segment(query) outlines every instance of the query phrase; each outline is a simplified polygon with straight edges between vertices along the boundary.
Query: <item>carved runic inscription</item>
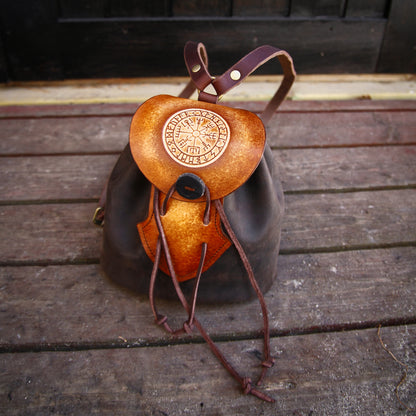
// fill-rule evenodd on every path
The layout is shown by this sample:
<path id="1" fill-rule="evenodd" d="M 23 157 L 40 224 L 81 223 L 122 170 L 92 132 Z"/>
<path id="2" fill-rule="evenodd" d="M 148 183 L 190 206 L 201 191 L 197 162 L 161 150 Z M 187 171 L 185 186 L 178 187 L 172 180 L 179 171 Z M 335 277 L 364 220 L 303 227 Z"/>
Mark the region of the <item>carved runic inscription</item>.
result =
<path id="1" fill-rule="evenodd" d="M 226 121 L 219 115 L 212 111 L 201 109 L 186 109 L 175 113 L 167 121 L 163 129 L 163 144 L 167 152 L 174 160 L 183 165 L 195 168 L 205 166 L 214 162 L 223 154 L 230 140 L 230 130 Z"/>

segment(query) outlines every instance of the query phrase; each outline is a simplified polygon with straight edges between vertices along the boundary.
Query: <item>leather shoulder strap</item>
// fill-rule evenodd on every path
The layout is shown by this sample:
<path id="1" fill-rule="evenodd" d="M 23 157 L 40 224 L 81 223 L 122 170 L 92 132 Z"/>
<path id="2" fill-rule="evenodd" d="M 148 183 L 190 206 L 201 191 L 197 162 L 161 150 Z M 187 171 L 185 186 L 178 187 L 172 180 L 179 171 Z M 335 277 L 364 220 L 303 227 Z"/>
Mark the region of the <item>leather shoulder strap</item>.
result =
<path id="1" fill-rule="evenodd" d="M 187 43 L 184 50 L 185 62 L 188 72 L 190 75 L 191 79 L 179 95 L 182 98 L 189 98 L 193 93 L 197 89 L 201 91 L 205 89 L 212 81 L 212 78 L 208 70 L 208 56 L 205 47 L 202 43 L 188 42 Z"/>
<path id="2" fill-rule="evenodd" d="M 267 105 L 261 116 L 265 125 L 268 122 L 276 110 L 283 101 L 290 89 L 294 81 L 296 73 L 294 67 L 292 59 L 286 51 L 268 45 L 260 46 L 245 56 L 222 75 L 213 79 L 208 70 L 208 63 L 206 49 L 202 43 L 190 42 L 186 43 L 184 53 L 185 61 L 189 74 L 194 85 L 199 91 L 199 100 L 216 103 L 219 97 L 238 85 L 253 72 L 262 65 L 273 58 L 277 58 L 283 70 L 283 80 L 275 94 Z M 204 91 L 209 84 L 212 84 L 217 94 L 211 94 Z"/>

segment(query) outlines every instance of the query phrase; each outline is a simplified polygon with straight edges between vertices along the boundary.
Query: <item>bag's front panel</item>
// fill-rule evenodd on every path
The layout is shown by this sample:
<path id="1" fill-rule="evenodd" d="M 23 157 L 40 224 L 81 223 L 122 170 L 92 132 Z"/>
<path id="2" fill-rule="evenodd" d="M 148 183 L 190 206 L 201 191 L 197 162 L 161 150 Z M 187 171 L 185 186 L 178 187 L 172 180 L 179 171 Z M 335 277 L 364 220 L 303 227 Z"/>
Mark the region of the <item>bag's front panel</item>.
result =
<path id="1" fill-rule="evenodd" d="M 221 229 L 221 221 L 215 206 L 211 201 L 209 221 L 205 226 L 203 220 L 206 206 L 204 202 L 189 202 L 171 198 L 167 205 L 167 212 L 160 218 L 166 235 L 177 278 L 181 282 L 194 278 L 198 269 L 202 244 L 207 242 L 207 252 L 203 272 L 210 268 L 232 244 Z M 159 236 L 153 206 L 153 191 L 152 193 L 149 214 L 146 220 L 137 225 L 141 242 L 150 259 L 155 260 L 157 240 Z M 170 274 L 164 255 L 159 267 L 164 273 Z M 167 197 L 164 193 L 160 193 L 159 204 L 161 210 L 163 200 Z"/>

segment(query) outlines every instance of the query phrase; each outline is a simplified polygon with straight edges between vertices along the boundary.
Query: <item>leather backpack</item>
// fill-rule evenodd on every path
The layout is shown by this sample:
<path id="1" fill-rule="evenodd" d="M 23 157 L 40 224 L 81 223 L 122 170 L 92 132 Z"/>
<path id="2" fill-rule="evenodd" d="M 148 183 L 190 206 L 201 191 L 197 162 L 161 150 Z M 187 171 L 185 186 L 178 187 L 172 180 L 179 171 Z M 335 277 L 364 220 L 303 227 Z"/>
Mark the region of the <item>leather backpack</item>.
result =
<path id="1" fill-rule="evenodd" d="M 209 73 L 206 49 L 202 43 L 187 42 L 184 52 L 185 62 L 191 79 L 179 97 L 160 95 L 149 99 L 140 106 L 132 119 L 129 144 L 125 147 L 112 171 L 94 216 L 94 223 L 103 226 L 103 241 L 100 261 L 104 272 L 115 283 L 139 293 L 147 293 L 156 322 L 172 334 L 190 333 L 196 327 L 223 365 L 241 385 L 244 391 L 267 401 L 275 401 L 257 389 L 249 378 L 240 376 L 219 350 L 195 316 L 197 302 L 208 303 L 242 302 L 258 297 L 263 315 L 264 353 L 261 372 L 256 384 L 260 386 L 267 370 L 275 362 L 270 354 L 268 313 L 263 295 L 271 286 L 277 275 L 277 263 L 284 202 L 279 174 L 266 138 L 265 126 L 287 94 L 295 78 L 293 63 L 288 53 L 268 45 L 259 47 L 248 54 L 223 74 L 214 78 Z M 248 111 L 218 104 L 219 98 L 242 81 L 260 66 L 273 58 L 277 58 L 283 70 L 283 79 L 277 91 L 260 116 Z M 166 316 L 158 312 L 156 298 L 179 299 L 189 316 L 181 329 L 172 330 Z M 188 99 L 198 89 L 198 100 Z"/>

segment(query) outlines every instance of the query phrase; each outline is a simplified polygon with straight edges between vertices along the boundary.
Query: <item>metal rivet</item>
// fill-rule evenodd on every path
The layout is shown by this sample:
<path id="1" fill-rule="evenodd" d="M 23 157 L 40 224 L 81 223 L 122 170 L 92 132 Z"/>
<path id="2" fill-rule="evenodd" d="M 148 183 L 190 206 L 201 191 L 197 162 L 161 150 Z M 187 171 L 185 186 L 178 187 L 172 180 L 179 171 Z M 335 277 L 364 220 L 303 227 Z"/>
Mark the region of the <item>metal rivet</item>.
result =
<path id="1" fill-rule="evenodd" d="M 233 70 L 230 74 L 230 78 L 235 81 L 239 80 L 241 78 L 241 74 L 240 71 L 236 70 Z"/>
<path id="2" fill-rule="evenodd" d="M 191 70 L 192 70 L 193 74 L 194 73 L 198 72 L 201 68 L 202 67 L 198 64 L 197 64 L 193 66 Z"/>

